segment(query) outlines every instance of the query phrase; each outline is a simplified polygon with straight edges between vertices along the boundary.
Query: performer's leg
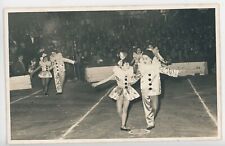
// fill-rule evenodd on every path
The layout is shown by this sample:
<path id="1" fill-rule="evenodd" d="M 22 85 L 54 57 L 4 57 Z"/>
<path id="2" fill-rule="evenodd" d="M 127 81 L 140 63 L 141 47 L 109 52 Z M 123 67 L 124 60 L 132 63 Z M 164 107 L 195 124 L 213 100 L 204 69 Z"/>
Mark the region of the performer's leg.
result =
<path id="1" fill-rule="evenodd" d="M 151 99 L 152 103 L 151 101 L 154 115 L 154 119 L 156 116 L 158 111 L 159 105 L 159 101 L 158 96 L 151 96 Z"/>
<path id="2" fill-rule="evenodd" d="M 146 122 L 147 124 L 147 128 L 151 128 L 154 127 L 154 115 L 153 110 L 151 104 L 151 100 L 150 96 L 143 96 L 142 94 L 142 100 L 144 109 Z"/>
<path id="3" fill-rule="evenodd" d="M 123 102 L 122 115 L 122 128 L 127 129 L 126 126 L 127 117 L 128 109 L 130 101 L 125 98 L 123 98 Z"/>
<path id="4" fill-rule="evenodd" d="M 43 78 L 41 78 L 42 84 L 43 93 L 45 93 L 45 79 Z"/>
<path id="5" fill-rule="evenodd" d="M 60 76 L 58 72 L 55 72 L 54 75 L 55 84 L 57 93 L 61 93 L 62 91 L 61 85 Z"/>
<path id="6" fill-rule="evenodd" d="M 46 96 L 46 78 L 43 78 L 44 86 L 44 93 Z"/>
<path id="7" fill-rule="evenodd" d="M 120 118 L 121 119 L 122 119 L 122 109 L 123 103 L 123 98 L 121 97 L 119 97 L 116 102 L 117 107 L 117 111 Z M 121 122 L 122 124 L 122 120 L 121 120 Z"/>
<path id="8" fill-rule="evenodd" d="M 138 70 L 138 65 L 136 63 L 134 66 L 134 73 L 136 74 Z"/>
<path id="9" fill-rule="evenodd" d="M 62 93 L 64 85 L 65 77 L 65 72 L 61 72 L 60 74 L 60 78 L 61 88 L 62 92 L 61 90 Z"/>
<path id="10" fill-rule="evenodd" d="M 46 78 L 45 81 L 45 94 L 47 95 L 49 83 L 49 78 Z"/>

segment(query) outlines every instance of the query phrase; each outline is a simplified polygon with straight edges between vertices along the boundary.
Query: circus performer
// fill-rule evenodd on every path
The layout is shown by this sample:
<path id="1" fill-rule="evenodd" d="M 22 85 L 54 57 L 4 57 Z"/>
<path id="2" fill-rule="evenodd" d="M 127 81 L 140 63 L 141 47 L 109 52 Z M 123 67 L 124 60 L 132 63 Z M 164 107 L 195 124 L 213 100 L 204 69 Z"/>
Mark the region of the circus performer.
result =
<path id="1" fill-rule="evenodd" d="M 143 51 L 139 48 L 137 48 L 136 52 L 133 52 L 133 61 L 132 59 L 131 64 L 133 64 L 134 68 L 134 72 L 137 73 L 138 67 L 138 63 L 140 63 L 140 59 L 141 59 L 143 55 Z"/>
<path id="2" fill-rule="evenodd" d="M 40 68 L 41 70 L 41 71 L 38 75 L 39 79 L 40 77 L 42 81 L 43 91 L 44 95 L 48 95 L 48 90 L 49 82 L 52 77 L 52 75 L 50 71 L 52 69 L 52 65 L 50 61 L 48 59 L 47 54 L 44 53 L 40 58 L 39 65 L 34 71 L 31 71 L 31 77 L 32 77 L 34 73 L 38 71 Z"/>
<path id="3" fill-rule="evenodd" d="M 52 53 L 50 57 L 50 61 L 52 62 L 53 68 L 54 78 L 57 94 L 61 94 L 63 91 L 64 82 L 65 78 L 65 63 L 64 65 L 65 61 L 67 63 L 73 64 L 76 62 L 73 60 L 71 60 L 63 57 L 61 53 L 60 53 L 56 50 L 53 52 Z"/>
<path id="4" fill-rule="evenodd" d="M 124 60 L 125 59 L 127 58 L 127 53 L 123 52 L 119 52 L 119 56 L 120 60 L 119 60 L 117 65 L 120 67 L 122 67 Z"/>
<path id="5" fill-rule="evenodd" d="M 161 85 L 160 74 L 165 74 L 169 76 L 176 77 L 182 72 L 178 70 L 172 70 L 165 66 L 162 66 L 162 64 L 158 57 L 155 56 L 155 52 L 149 51 L 142 57 L 138 66 L 139 66 L 139 73 L 141 74 L 140 89 L 141 87 L 142 98 L 147 125 L 147 129 L 150 130 L 155 127 L 155 118 L 158 110 L 159 104 L 158 100 L 159 101 L 158 97 L 161 93 Z"/>
<path id="6" fill-rule="evenodd" d="M 120 55 L 122 57 L 120 61 L 119 62 L 118 66 L 115 66 L 113 70 L 113 75 L 108 78 L 105 79 L 96 83 L 94 83 L 91 85 L 95 87 L 102 84 L 110 80 L 116 80 L 117 84 L 117 86 L 113 89 L 109 95 L 109 97 L 115 100 L 116 100 L 117 110 L 118 113 L 121 121 L 121 125 L 120 129 L 123 131 L 130 131 L 130 128 L 126 127 L 127 115 L 129 105 L 131 101 L 139 97 L 139 95 L 138 93 L 131 85 L 135 83 L 138 79 L 133 72 L 133 67 L 129 65 L 129 64 L 126 58 L 127 54 L 123 52 L 121 52 Z"/>

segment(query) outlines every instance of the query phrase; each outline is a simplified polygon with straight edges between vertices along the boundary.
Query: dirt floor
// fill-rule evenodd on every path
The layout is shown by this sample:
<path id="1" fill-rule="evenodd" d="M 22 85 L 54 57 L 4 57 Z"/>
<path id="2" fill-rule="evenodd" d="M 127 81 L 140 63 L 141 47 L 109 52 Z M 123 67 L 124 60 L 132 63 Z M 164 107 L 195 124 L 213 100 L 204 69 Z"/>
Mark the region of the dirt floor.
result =
<path id="1" fill-rule="evenodd" d="M 116 83 L 111 83 L 102 86 L 96 89 L 92 88 L 90 84 L 79 81 L 66 81 L 63 95 L 56 95 L 52 80 L 49 91 L 49 96 L 43 96 L 40 85 L 33 85 L 33 89 L 29 90 L 15 91 L 11 92 L 11 102 L 10 106 L 11 112 L 11 134 L 12 140 L 35 140 L 90 139 L 107 139 L 130 138 L 172 138 L 195 137 L 217 137 L 218 132 L 217 127 L 217 103 L 216 80 L 214 76 L 196 76 L 188 78 L 173 78 L 167 77 L 163 79 L 162 86 L 163 93 L 160 97 L 160 109 L 156 119 L 156 127 L 149 133 L 142 132 L 146 126 L 141 98 L 132 102 L 129 108 L 129 115 L 127 125 L 133 129 L 136 133 L 129 133 L 120 130 L 119 118 L 116 111 L 116 104 L 112 99 L 108 98 L 107 94 Z M 142 130 L 141 134 L 137 132 Z M 38 79 L 36 82 L 40 82 Z"/>

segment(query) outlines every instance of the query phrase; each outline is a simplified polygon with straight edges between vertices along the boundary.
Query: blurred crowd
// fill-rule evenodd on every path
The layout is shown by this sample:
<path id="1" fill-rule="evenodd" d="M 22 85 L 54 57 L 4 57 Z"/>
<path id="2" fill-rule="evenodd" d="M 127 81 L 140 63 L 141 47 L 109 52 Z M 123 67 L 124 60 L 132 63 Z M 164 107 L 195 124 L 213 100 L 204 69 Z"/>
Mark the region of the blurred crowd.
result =
<path id="1" fill-rule="evenodd" d="M 38 13 L 16 13 L 9 14 L 9 48 L 10 70 L 10 76 L 22 75 L 28 73 L 32 63 L 38 65 L 39 59 L 43 52 L 49 54 L 55 49 L 60 50 L 64 57 L 72 59 L 76 61 L 75 66 L 66 66 L 68 77 L 83 79 L 85 67 L 113 65 L 118 61 L 118 52 L 122 50 L 128 52 L 131 58 L 133 53 L 138 47 L 142 50 L 146 50 L 147 46 L 151 44 L 158 47 L 161 55 L 167 60 L 171 62 L 181 62 L 208 61 L 209 70 L 215 71 L 216 61 L 215 25 L 215 13 L 214 9 L 205 9 L 201 10 L 193 9 L 187 10 L 163 10 L 141 11 L 125 11 L 91 12 L 60 12 Z"/>

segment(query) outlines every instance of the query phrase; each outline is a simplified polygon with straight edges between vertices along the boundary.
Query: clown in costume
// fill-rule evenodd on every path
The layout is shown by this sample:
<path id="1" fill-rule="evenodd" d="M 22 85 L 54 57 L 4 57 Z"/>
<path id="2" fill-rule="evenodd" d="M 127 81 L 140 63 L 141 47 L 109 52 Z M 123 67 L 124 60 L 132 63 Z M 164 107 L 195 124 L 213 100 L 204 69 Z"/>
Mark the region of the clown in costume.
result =
<path id="1" fill-rule="evenodd" d="M 139 97 L 139 95 L 138 93 L 131 85 L 135 83 L 138 79 L 133 72 L 133 67 L 129 65 L 128 61 L 125 60 L 127 59 L 121 59 L 120 63 L 122 63 L 114 67 L 113 72 L 114 74 L 108 78 L 99 82 L 91 84 L 95 87 L 106 82 L 113 79 L 116 80 L 117 84 L 117 86 L 113 89 L 109 95 L 109 97 L 115 100 L 116 100 L 117 110 L 118 113 L 121 120 L 121 125 L 120 129 L 124 131 L 131 131 L 129 130 L 131 129 L 126 127 L 127 116 L 127 112 L 129 105 L 130 101 L 131 101 Z M 121 57 L 122 56 L 124 56 L 122 54 L 127 54 L 125 53 L 121 53 Z"/>
<path id="2" fill-rule="evenodd" d="M 147 129 L 150 130 L 155 127 L 155 117 L 157 113 L 158 109 L 158 97 L 161 93 L 161 85 L 160 74 L 165 74 L 169 76 L 176 77 L 178 77 L 178 72 L 180 76 L 181 71 L 169 69 L 168 67 L 164 66 L 161 65 L 161 61 L 155 55 L 154 56 L 155 52 L 149 52 L 152 53 L 153 58 L 148 57 L 150 56 L 144 55 L 142 56 L 144 57 L 140 60 L 139 67 L 139 72 L 141 76 L 140 86 L 141 86 L 142 99 L 144 108 L 145 116 L 147 124 Z"/>
<path id="3" fill-rule="evenodd" d="M 65 62 L 73 64 L 76 62 L 74 61 L 63 57 L 61 53 L 52 52 L 51 56 L 50 57 L 50 61 L 52 62 L 53 68 L 54 77 L 55 83 L 57 94 L 61 94 L 63 92 L 63 88 L 65 77 L 65 64 L 64 64 Z"/>

